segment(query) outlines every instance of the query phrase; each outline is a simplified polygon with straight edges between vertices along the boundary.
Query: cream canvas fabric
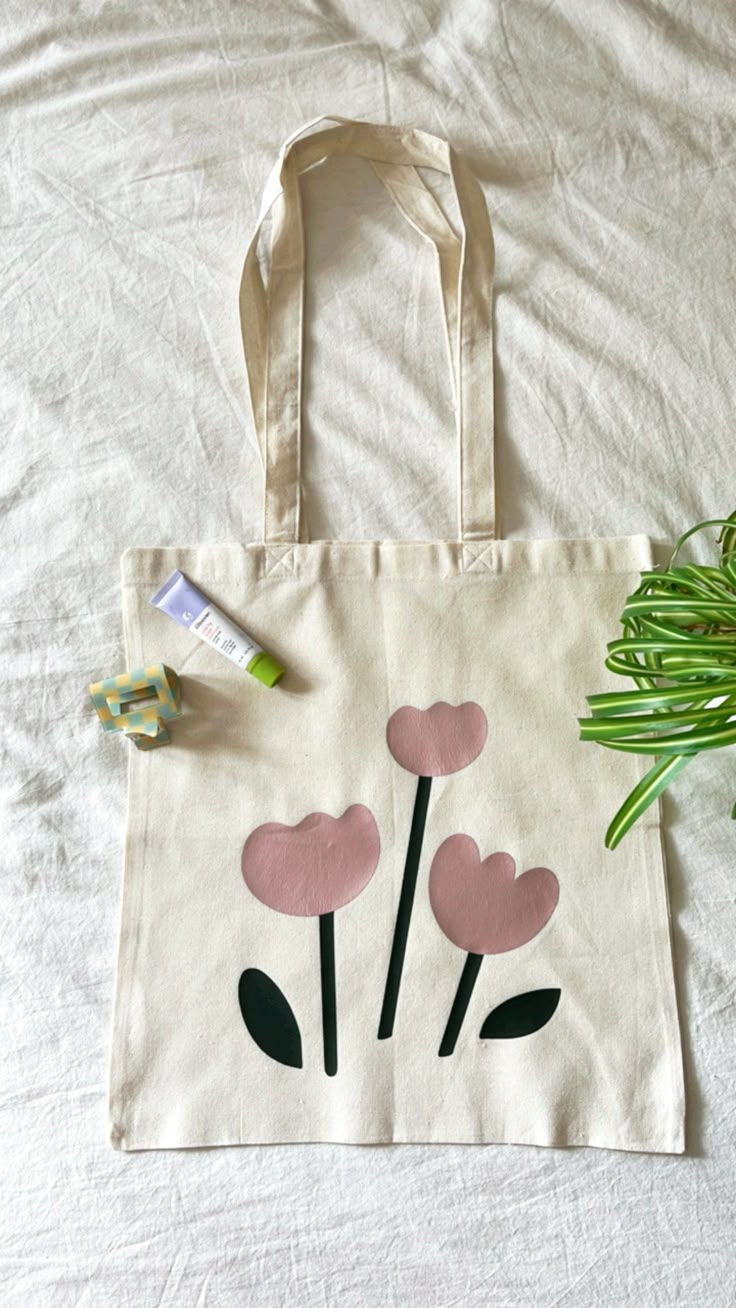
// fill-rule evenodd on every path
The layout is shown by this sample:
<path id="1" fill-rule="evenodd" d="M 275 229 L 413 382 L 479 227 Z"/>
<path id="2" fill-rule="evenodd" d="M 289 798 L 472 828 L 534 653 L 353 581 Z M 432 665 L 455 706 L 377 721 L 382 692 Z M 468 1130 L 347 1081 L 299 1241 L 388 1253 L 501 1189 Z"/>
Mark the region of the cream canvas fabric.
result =
<path id="1" fill-rule="evenodd" d="M 659 809 L 653 806 L 613 854 L 603 847 L 603 832 L 622 798 L 645 770 L 641 760 L 580 745 L 576 720 L 590 691 L 607 688 L 601 656 L 638 572 L 652 563 L 647 538 L 506 541 L 496 537 L 493 440 L 492 240 L 483 193 L 465 165 L 444 142 L 421 132 L 341 121 L 287 141 L 265 193 L 261 219 L 272 216 L 268 287 L 263 284 L 256 234 L 245 261 L 241 309 L 248 376 L 265 469 L 264 539 L 261 543 L 129 550 L 123 558 L 123 604 L 128 666 L 158 657 L 181 672 L 185 710 L 166 749 L 130 755 L 128 826 L 110 1081 L 111 1139 L 122 1149 L 298 1141 L 531 1143 L 677 1152 L 683 1150 L 683 1084 Z M 406 218 L 435 247 L 457 413 L 459 493 L 456 541 L 310 542 L 300 500 L 300 418 L 304 252 L 298 175 L 336 152 L 366 157 Z M 150 597 L 175 567 L 182 570 L 288 667 L 283 683 L 268 691 L 150 606 Z M 426 186 L 419 168 L 438 169 L 451 177 L 458 209 L 452 223 Z M 403 955 L 397 923 L 411 900 Z M 281 1029 L 280 1062 L 266 1046 Z M 397 982 L 387 1018 L 388 978 Z"/>

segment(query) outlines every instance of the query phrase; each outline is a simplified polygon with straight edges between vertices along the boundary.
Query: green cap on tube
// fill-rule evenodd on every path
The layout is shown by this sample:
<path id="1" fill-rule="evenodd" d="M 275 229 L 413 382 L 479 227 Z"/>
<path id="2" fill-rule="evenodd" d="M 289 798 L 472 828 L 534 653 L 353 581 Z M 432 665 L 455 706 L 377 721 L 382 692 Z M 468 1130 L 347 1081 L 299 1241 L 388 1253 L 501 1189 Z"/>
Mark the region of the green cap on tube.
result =
<path id="1" fill-rule="evenodd" d="M 255 655 L 247 666 L 247 671 L 268 687 L 273 687 L 284 674 L 285 668 L 272 656 L 263 651 Z"/>

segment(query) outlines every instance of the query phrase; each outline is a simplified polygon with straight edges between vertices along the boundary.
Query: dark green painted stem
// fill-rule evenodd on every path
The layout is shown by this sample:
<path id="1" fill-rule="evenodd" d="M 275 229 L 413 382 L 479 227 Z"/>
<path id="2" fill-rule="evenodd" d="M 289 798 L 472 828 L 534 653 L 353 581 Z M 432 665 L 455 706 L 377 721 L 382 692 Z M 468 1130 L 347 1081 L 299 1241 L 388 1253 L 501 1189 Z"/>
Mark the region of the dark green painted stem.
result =
<path id="1" fill-rule="evenodd" d="M 467 1010 L 477 978 L 483 958 L 481 954 L 468 953 L 464 966 L 439 1050 L 439 1056 L 444 1057 L 453 1054 Z"/>
<path id="2" fill-rule="evenodd" d="M 432 781 L 431 777 L 419 776 L 418 781 L 411 828 L 402 883 L 377 1039 L 391 1038 L 393 1032 L 402 973 L 408 938 Z"/>
<path id="3" fill-rule="evenodd" d="M 324 1070 L 330 1077 L 337 1073 L 337 1027 L 334 927 L 334 912 L 329 912 L 319 916 L 323 1039 Z"/>

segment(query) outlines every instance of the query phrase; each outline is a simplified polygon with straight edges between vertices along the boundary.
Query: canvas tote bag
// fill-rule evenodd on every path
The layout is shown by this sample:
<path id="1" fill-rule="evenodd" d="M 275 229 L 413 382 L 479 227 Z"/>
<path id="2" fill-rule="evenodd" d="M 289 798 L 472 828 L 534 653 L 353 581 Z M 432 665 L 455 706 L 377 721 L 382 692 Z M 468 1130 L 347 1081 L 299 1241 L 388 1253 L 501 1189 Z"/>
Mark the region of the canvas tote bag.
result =
<path id="1" fill-rule="evenodd" d="M 652 565 L 648 538 L 503 540 L 495 536 L 492 323 L 492 238 L 484 197 L 466 165 L 444 141 L 420 131 L 335 119 L 310 125 L 285 144 L 266 190 L 260 221 L 272 216 L 267 290 L 253 237 L 242 274 L 241 319 L 254 417 L 266 471 L 262 542 L 130 549 L 121 562 L 128 666 L 161 659 L 181 673 L 185 710 L 166 749 L 130 753 L 129 804 L 109 1094 L 111 1142 L 125 1150 L 265 1142 L 517 1142 L 676 1152 L 683 1144 L 683 1080 L 659 809 L 652 806 L 612 854 L 602 844 L 609 818 L 648 765 L 637 756 L 592 751 L 577 740 L 586 694 L 613 683 L 600 658 L 639 571 Z M 307 541 L 300 497 L 300 458 L 304 247 L 298 174 L 339 153 L 368 159 L 404 216 L 435 250 L 457 415 L 459 497 L 457 540 L 351 542 Z M 150 597 L 177 567 L 288 667 L 281 685 L 268 690 L 150 606 Z M 450 222 L 417 169 L 438 169 L 451 179 L 458 214 Z"/>

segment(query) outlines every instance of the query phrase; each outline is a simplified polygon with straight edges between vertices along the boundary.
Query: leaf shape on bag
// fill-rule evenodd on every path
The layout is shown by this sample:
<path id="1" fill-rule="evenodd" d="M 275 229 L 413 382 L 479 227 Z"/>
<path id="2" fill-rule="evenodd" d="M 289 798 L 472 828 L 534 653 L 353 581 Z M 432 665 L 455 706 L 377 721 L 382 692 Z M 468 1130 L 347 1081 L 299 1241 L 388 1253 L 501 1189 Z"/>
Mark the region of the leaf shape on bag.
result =
<path id="1" fill-rule="evenodd" d="M 300 1030 L 294 1014 L 284 994 L 268 975 L 256 968 L 250 968 L 243 971 L 239 981 L 238 994 L 241 1013 L 247 1030 L 260 1049 L 271 1058 L 287 1066 L 298 1068 L 303 1066 Z"/>
<path id="2" fill-rule="evenodd" d="M 561 994 L 560 988 L 549 988 L 536 990 L 517 995 L 505 1001 L 492 1010 L 486 1018 L 480 1032 L 480 1039 L 515 1039 L 531 1034 L 540 1029 L 548 1023 L 556 1011 Z"/>

